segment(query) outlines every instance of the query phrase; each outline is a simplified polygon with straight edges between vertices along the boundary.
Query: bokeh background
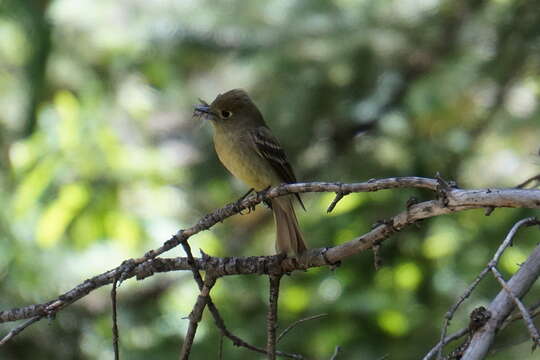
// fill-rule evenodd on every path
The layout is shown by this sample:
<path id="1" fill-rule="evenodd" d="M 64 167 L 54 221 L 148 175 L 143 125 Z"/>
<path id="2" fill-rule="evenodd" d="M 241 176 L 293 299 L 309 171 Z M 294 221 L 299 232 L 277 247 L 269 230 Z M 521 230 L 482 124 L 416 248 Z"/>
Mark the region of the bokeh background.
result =
<path id="1" fill-rule="evenodd" d="M 465 188 L 514 186 L 539 172 L 540 120 L 540 8 L 536 0 L 273 0 L 269 1 L 153 0 L 0 0 L 0 309 L 47 301 L 88 278 L 161 244 L 180 228 L 193 224 L 200 216 L 241 196 L 247 189 L 228 175 L 213 153 L 210 125 L 191 115 L 198 98 L 210 101 L 220 92 L 239 87 L 249 91 L 287 151 L 300 180 L 357 182 L 376 177 L 417 175 L 431 177 L 437 172 Z M 298 326 L 278 346 L 314 359 L 329 359 L 338 344 L 344 349 L 338 359 L 419 359 L 437 341 L 445 312 L 487 262 L 511 225 L 533 211 L 500 209 L 487 218 L 479 209 L 424 221 L 420 228 L 409 228 L 386 241 L 381 250 L 385 266 L 376 272 L 368 252 L 349 259 L 337 270 L 314 269 L 283 279 L 280 303 L 280 328 L 306 316 L 327 313 L 326 317 Z M 197 292 L 190 273 L 159 274 L 140 282 L 129 280 L 119 290 L 121 350 L 124 359 L 176 359 Z M 1 359 L 112 359 L 109 287 L 86 297 L 48 321 L 40 321 L 0 350 Z M 409 196 L 427 199 L 433 195 L 423 191 L 401 190 L 347 196 L 331 215 L 324 212 L 333 194 L 305 194 L 308 212 L 299 212 L 301 226 L 311 247 L 333 246 L 368 231 L 373 223 L 403 210 Z M 266 277 L 240 276 L 220 280 L 212 292 L 230 330 L 252 343 L 265 344 Z M 236 216 L 193 238 L 192 247 L 216 256 L 272 254 L 274 235 L 271 212 L 263 206 L 250 215 Z M 498 337 L 499 351 L 493 359 L 533 359 L 524 325 L 518 322 Z M 523 230 L 502 259 L 501 269 L 510 277 L 538 241 L 538 231 Z M 206 314 L 197 334 L 192 359 L 218 358 L 219 333 Z M 487 304 L 500 288 L 488 278 L 458 313 L 449 331 L 461 329 L 473 307 Z M 224 341 L 224 359 L 255 359 L 261 357 Z M 538 300 L 539 286 L 525 300 L 530 305 Z M 2 335 L 16 325 L 0 324 Z M 166 255 L 182 256 L 180 248 Z"/>

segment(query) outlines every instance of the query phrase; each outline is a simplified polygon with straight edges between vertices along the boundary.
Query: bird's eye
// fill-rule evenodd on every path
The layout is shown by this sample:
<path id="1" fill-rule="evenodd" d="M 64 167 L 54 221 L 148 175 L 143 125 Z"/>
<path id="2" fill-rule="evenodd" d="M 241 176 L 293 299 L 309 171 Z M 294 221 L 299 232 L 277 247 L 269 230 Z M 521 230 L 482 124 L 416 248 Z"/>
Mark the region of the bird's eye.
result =
<path id="1" fill-rule="evenodd" d="M 221 111 L 221 116 L 224 118 L 229 118 L 232 114 L 232 112 L 224 110 Z"/>

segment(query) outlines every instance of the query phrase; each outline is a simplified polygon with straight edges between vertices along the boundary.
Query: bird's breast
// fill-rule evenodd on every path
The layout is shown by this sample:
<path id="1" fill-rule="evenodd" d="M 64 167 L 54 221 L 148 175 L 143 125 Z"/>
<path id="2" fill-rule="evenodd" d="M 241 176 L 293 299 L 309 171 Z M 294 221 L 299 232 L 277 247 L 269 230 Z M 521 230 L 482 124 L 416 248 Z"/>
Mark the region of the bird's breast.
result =
<path id="1" fill-rule="evenodd" d="M 270 164 L 257 153 L 248 139 L 244 138 L 240 135 L 229 132 L 214 132 L 214 143 L 216 152 L 223 165 L 236 177 L 248 185 L 256 190 L 261 190 L 273 185 L 279 184 L 280 182 Z"/>

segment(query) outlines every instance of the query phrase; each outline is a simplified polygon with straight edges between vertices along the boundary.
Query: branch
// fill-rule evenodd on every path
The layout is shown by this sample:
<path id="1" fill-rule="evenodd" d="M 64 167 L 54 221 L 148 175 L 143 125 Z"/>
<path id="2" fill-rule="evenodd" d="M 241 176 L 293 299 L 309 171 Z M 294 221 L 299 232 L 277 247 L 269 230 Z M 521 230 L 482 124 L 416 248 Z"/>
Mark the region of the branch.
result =
<path id="1" fill-rule="evenodd" d="M 445 315 L 445 321 L 441 333 L 441 339 L 438 345 L 438 352 L 437 359 L 442 359 L 442 351 L 445 343 L 446 333 L 451 320 L 459 307 L 471 294 L 481 281 L 487 274 L 490 270 L 493 271 L 497 265 L 504 251 L 513 243 L 513 239 L 519 228 L 526 226 L 530 226 L 539 224 L 538 220 L 532 216 L 518 221 L 511 229 L 497 250 L 495 254 L 488 264 L 458 299 L 456 303 L 453 305 Z M 431 358 L 426 355 L 425 359 Z"/>
<path id="2" fill-rule="evenodd" d="M 278 314 L 277 310 L 278 308 L 279 288 L 282 275 L 280 274 L 274 274 L 269 276 L 269 307 L 267 317 L 267 354 L 269 360 L 275 360 L 276 356 L 276 333 Z"/>
<path id="3" fill-rule="evenodd" d="M 443 342 L 440 342 L 434 347 L 424 356 L 422 360 L 428 360 L 433 358 L 438 352 L 440 347 L 444 346 L 469 334 L 469 329 L 470 328 L 466 327 L 446 337 Z M 507 327 L 509 324 L 519 320 L 524 317 L 520 313 L 507 317 L 504 322 L 499 329 L 500 331 Z M 540 316 L 540 302 L 538 302 L 528 309 L 528 310 L 532 317 Z M 497 352 L 502 350 L 500 349 L 490 351 L 490 356 Z"/>
<path id="4" fill-rule="evenodd" d="M 452 334 L 447 336 L 434 347 L 421 359 L 423 360 L 427 360 L 431 359 L 439 353 L 440 349 L 446 345 L 447 344 L 451 342 L 461 338 L 469 333 L 469 329 L 468 328 L 464 328 Z"/>
<path id="5" fill-rule="evenodd" d="M 530 183 L 535 181 L 540 182 L 540 174 L 535 176 L 534 176 L 528 179 L 516 186 L 516 188 L 521 189 L 519 188 L 524 188 Z"/>
<path id="6" fill-rule="evenodd" d="M 497 280 L 506 291 L 513 301 L 518 308 L 526 325 L 531 337 L 533 341 L 533 345 L 532 350 L 535 350 L 538 345 L 540 341 L 540 336 L 537 329 L 532 321 L 532 317 L 525 306 L 518 297 L 517 298 L 503 278 L 501 273 L 495 268 L 491 268 L 492 271 Z"/>
<path id="7" fill-rule="evenodd" d="M 113 324 L 112 328 L 113 340 L 114 360 L 120 360 L 119 349 L 119 335 L 117 317 L 117 289 L 118 279 L 114 279 L 111 291 L 112 319 Z"/>
<path id="8" fill-rule="evenodd" d="M 19 333 L 23 331 L 26 328 L 36 322 L 40 320 L 44 316 L 36 316 L 18 326 L 13 329 L 0 340 L 0 346 L 4 345 L 6 343 Z"/>
<path id="9" fill-rule="evenodd" d="M 380 224 L 368 233 L 332 248 L 310 250 L 301 264 L 290 258 L 280 261 L 279 257 L 273 256 L 217 258 L 209 257 L 194 260 L 198 270 L 215 271 L 216 276 L 222 276 L 240 274 L 264 274 L 290 272 L 297 270 L 334 264 L 345 258 L 369 249 L 405 227 L 422 219 L 466 210 L 493 207 L 540 208 L 540 190 L 530 189 L 490 189 L 468 190 L 450 188 L 444 190 L 444 202 L 432 200 L 410 205 L 407 210 Z M 271 188 L 265 192 L 253 194 L 238 202 L 229 204 L 201 218 L 194 226 L 180 231 L 160 247 L 146 253 L 143 257 L 128 260 L 117 267 L 87 280 L 55 299 L 44 303 L 6 310 L 0 312 L 0 323 L 18 320 L 52 315 L 98 288 L 112 283 L 118 275 L 122 279 L 134 277 L 143 279 L 157 272 L 184 270 L 192 270 L 187 258 L 157 259 L 156 257 L 175 247 L 192 236 L 246 209 L 251 208 L 268 199 L 293 193 L 317 192 L 356 193 L 401 188 L 417 188 L 440 191 L 438 180 L 418 177 L 405 177 L 373 180 L 367 182 L 346 184 L 317 182 L 309 183 L 285 184 Z"/>
<path id="10" fill-rule="evenodd" d="M 207 291 L 204 290 L 205 283 L 204 283 L 197 267 L 188 242 L 184 239 L 181 243 L 187 256 L 187 262 L 191 270 L 201 292 L 201 294 L 206 293 L 205 299 L 201 299 L 201 303 L 198 308 L 200 311 L 199 319 L 196 321 L 191 321 L 187 336 L 186 335 L 187 341 L 192 342 L 197 328 L 197 324 L 204 309 L 204 304 L 207 305 L 214 319 L 215 324 L 220 331 L 222 336 L 228 337 L 233 343 L 236 346 L 244 347 L 250 350 L 261 353 L 266 354 L 268 351 L 250 344 L 230 332 L 226 327 L 224 321 L 209 294 L 210 289 L 213 285 L 217 277 L 216 273 L 210 270 L 205 271 L 208 277 L 212 274 L 208 281 L 213 281 Z M 285 357 L 296 359 L 303 359 L 300 355 L 276 351 L 275 354 Z M 189 349 L 183 346 L 182 351 L 181 358 L 186 359 L 189 355 Z M 209 258 L 208 256 L 201 251 L 203 260 Z M 282 255 L 277 257 L 282 260 Z M 199 305 L 195 304 L 194 310 Z M 191 342 L 187 346 L 191 347 Z"/>
<path id="11" fill-rule="evenodd" d="M 487 354 L 497 331 L 514 308 L 514 298 L 518 299 L 524 296 L 531 286 L 536 280 L 540 273 L 540 246 L 539 244 L 518 271 L 506 284 L 505 288 L 501 290 L 494 300 L 490 304 L 488 309 L 492 315 L 482 330 L 475 333 L 468 348 L 461 359 L 465 360 L 472 360 L 483 359 Z M 513 230 L 517 227 L 514 226 Z"/>
<path id="12" fill-rule="evenodd" d="M 329 359 L 332 360 L 337 360 L 338 356 L 339 355 L 341 351 L 341 347 L 340 346 L 336 346 L 333 354 L 331 358 Z"/>
<path id="13" fill-rule="evenodd" d="M 205 278 L 203 286 L 195 304 L 189 316 L 189 326 L 182 348 L 180 358 L 182 360 L 187 360 L 189 356 L 195 335 L 204 310 L 210 298 L 209 294 L 211 289 L 215 285 L 216 279 L 214 276 L 207 274 Z"/>

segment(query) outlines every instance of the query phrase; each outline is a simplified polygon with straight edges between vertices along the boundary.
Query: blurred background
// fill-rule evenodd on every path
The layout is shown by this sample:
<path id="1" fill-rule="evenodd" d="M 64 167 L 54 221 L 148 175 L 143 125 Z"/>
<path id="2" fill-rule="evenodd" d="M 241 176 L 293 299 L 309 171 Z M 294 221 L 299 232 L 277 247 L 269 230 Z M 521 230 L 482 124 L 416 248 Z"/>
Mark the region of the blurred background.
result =
<path id="1" fill-rule="evenodd" d="M 0 237 L 0 310 L 48 301 L 86 279 L 156 247 L 180 228 L 190 226 L 201 216 L 240 197 L 247 189 L 221 167 L 212 147 L 210 125 L 192 116 L 193 105 L 235 87 L 249 91 L 287 152 L 300 180 L 355 182 L 390 176 L 434 176 L 437 171 L 465 188 L 514 186 L 539 172 L 540 120 L 540 9 L 536 0 L 314 0 L 228 1 L 163 0 L 0 0 Z M 298 326 L 278 346 L 313 359 L 329 359 L 338 344 L 343 350 L 338 359 L 419 359 L 437 342 L 445 311 L 484 266 L 514 222 L 535 212 L 517 209 L 499 209 L 487 218 L 481 209 L 427 220 L 392 237 L 382 245 L 383 268 L 375 272 L 372 254 L 364 253 L 346 260 L 338 270 L 312 269 L 283 279 L 280 302 L 280 329 L 301 318 L 327 312 L 326 317 Z M 143 281 L 127 280 L 119 290 L 119 322 L 123 359 L 176 359 L 197 292 L 190 272 L 157 275 Z M 109 288 L 100 289 L 58 314 L 54 320 L 38 322 L 0 350 L 0 359 L 112 359 Z M 305 194 L 307 212 L 299 211 L 300 224 L 311 247 L 334 246 L 368 231 L 373 223 L 403 210 L 410 195 L 425 201 L 434 194 L 413 189 L 349 195 L 328 215 L 325 211 L 334 194 Z M 267 279 L 256 275 L 222 278 L 212 292 L 230 330 L 248 341 L 264 345 Z M 192 247 L 215 256 L 272 254 L 275 233 L 270 210 L 260 206 L 253 214 L 234 217 L 191 239 Z M 519 321 L 499 335 L 496 359 L 533 359 L 525 326 Z M 538 233 L 531 229 L 520 231 L 516 244 L 502 257 L 501 270 L 509 278 L 538 240 Z M 193 359 L 218 358 L 219 333 L 206 313 L 194 343 Z M 489 277 L 458 312 L 449 332 L 462 328 L 474 307 L 488 304 L 500 287 Z M 262 358 L 224 340 L 224 359 Z M 539 285 L 524 299 L 528 305 L 538 301 Z M 17 324 L 0 324 L 1 335 Z M 180 248 L 165 256 L 183 256 Z"/>

